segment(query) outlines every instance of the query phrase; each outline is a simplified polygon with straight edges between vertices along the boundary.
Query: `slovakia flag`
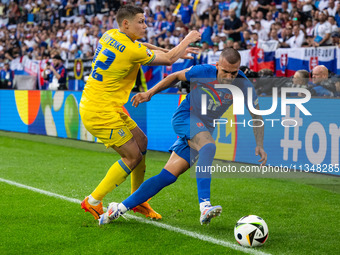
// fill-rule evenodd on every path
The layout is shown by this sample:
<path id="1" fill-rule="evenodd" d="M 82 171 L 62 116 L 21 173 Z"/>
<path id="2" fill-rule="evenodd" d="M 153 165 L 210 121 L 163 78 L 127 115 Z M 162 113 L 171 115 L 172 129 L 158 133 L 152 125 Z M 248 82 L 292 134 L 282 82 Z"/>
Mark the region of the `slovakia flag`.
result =
<path id="1" fill-rule="evenodd" d="M 330 47 L 320 47 L 316 48 L 314 47 L 306 48 L 278 49 L 276 52 L 276 76 L 284 76 L 289 77 L 293 75 L 296 71 L 301 70 L 306 70 L 311 72 L 315 66 L 320 65 L 326 66 L 329 71 L 336 73 L 340 73 L 338 71 L 340 52 L 337 47 L 332 46 Z"/>
<path id="2" fill-rule="evenodd" d="M 274 40 L 269 40 L 271 41 L 259 41 L 250 51 L 250 58 L 249 65 L 250 69 L 256 72 L 257 72 L 263 69 L 269 69 L 275 72 L 275 50 L 276 50 L 278 46 L 278 42 Z"/>

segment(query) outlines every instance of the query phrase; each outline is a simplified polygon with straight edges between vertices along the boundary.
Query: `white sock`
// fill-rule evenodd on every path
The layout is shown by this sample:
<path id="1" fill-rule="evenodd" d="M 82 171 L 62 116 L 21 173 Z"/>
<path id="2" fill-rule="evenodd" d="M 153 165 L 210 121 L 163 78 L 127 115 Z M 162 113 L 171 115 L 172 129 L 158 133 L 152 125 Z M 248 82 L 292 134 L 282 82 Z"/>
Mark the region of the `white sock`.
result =
<path id="1" fill-rule="evenodd" d="M 94 199 L 91 195 L 89 195 L 89 199 L 88 200 L 89 204 L 95 206 L 99 205 L 101 201 L 99 200 Z"/>
<path id="2" fill-rule="evenodd" d="M 124 204 L 120 203 L 119 202 L 118 208 L 122 213 L 122 214 L 126 212 L 127 210 L 127 209 Z"/>
<path id="3" fill-rule="evenodd" d="M 200 211 L 203 211 L 204 210 L 206 206 L 211 206 L 211 205 L 210 201 L 204 201 L 206 202 L 201 202 L 200 205 Z"/>

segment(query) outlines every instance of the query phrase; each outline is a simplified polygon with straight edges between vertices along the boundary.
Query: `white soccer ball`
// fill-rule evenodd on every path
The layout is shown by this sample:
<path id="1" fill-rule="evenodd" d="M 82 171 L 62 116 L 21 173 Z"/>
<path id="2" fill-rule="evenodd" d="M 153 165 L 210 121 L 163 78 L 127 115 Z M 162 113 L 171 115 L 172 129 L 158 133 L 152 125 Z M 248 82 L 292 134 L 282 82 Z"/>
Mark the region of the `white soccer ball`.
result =
<path id="1" fill-rule="evenodd" d="M 263 245 L 266 241 L 268 237 L 268 227 L 266 223 L 261 217 L 254 215 L 249 215 L 241 218 L 236 224 L 234 230 L 234 235 L 236 240 L 241 246 L 250 247 L 254 247 Z"/>

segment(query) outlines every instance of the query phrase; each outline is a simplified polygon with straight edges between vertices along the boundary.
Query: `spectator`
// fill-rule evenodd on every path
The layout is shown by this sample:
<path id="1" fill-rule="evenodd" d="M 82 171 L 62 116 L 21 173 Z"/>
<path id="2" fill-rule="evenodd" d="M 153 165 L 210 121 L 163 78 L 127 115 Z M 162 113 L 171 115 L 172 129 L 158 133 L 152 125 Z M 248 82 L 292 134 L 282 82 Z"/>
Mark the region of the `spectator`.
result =
<path id="1" fill-rule="evenodd" d="M 155 38 L 157 41 L 159 37 L 165 38 L 165 35 L 167 31 L 167 24 L 163 16 L 164 15 L 158 14 L 155 19 L 156 19 L 156 22 L 154 24 L 154 30 L 156 34 L 155 37 Z"/>
<path id="2" fill-rule="evenodd" d="M 314 68 L 312 72 L 312 78 L 313 86 L 311 89 L 312 96 L 334 96 L 335 88 L 335 87 L 332 81 L 328 80 L 328 77 L 329 73 L 327 68 L 323 65 L 319 65 L 315 67 Z"/>
<path id="3" fill-rule="evenodd" d="M 314 31 L 314 46 L 318 47 L 319 46 L 329 46 L 331 43 L 331 34 L 332 30 L 331 25 L 327 20 L 327 12 L 325 11 L 323 11 L 318 14 L 319 21 L 316 25 Z"/>
<path id="4" fill-rule="evenodd" d="M 306 36 L 306 41 L 300 46 L 303 47 L 313 47 L 314 43 L 314 37 L 312 36 Z"/>
<path id="5" fill-rule="evenodd" d="M 251 35 L 251 38 L 250 43 L 252 47 L 255 47 L 259 39 L 258 34 L 255 32 L 254 31 Z"/>
<path id="6" fill-rule="evenodd" d="M 162 19 L 159 20 L 161 20 L 165 19 L 165 13 L 161 10 L 161 6 L 159 5 L 157 5 L 154 13 L 154 19 L 157 20 L 158 20 L 158 16 L 162 16 Z"/>
<path id="7" fill-rule="evenodd" d="M 234 49 L 239 51 L 240 50 L 241 50 L 240 42 L 235 42 L 234 41 L 233 46 Z"/>
<path id="8" fill-rule="evenodd" d="M 334 17 L 337 11 L 337 6 L 335 5 L 335 1 L 333 0 L 328 0 L 328 6 L 327 11 L 329 16 L 333 16 Z"/>
<path id="9" fill-rule="evenodd" d="M 243 31 L 242 41 L 241 42 L 240 47 L 245 50 L 248 49 L 250 49 L 252 47 L 251 44 L 250 40 L 251 40 L 250 32 L 247 30 L 245 31 Z"/>
<path id="10" fill-rule="evenodd" d="M 281 4 L 281 13 L 286 12 L 289 14 L 291 10 L 288 8 L 288 1 L 282 1 Z"/>
<path id="11" fill-rule="evenodd" d="M 278 37 L 278 33 L 277 29 L 273 28 L 273 30 L 272 28 L 269 34 L 269 40 L 275 40 L 280 42 L 281 41 L 283 40 L 279 38 Z"/>
<path id="12" fill-rule="evenodd" d="M 311 16 L 311 11 L 313 10 L 312 1 L 313 0 L 299 0 L 300 4 L 301 2 L 302 7 L 302 11 L 305 17 L 306 16 Z"/>
<path id="13" fill-rule="evenodd" d="M 243 2 L 244 1 L 239 0 L 235 0 L 230 4 L 229 9 L 229 13 L 231 10 L 235 11 L 236 17 L 240 18 L 241 14 L 241 10 Z"/>
<path id="14" fill-rule="evenodd" d="M 258 8 L 257 10 L 262 12 L 265 17 L 270 8 L 270 3 L 271 5 L 272 0 L 258 0 L 259 6 L 258 4 Z"/>
<path id="15" fill-rule="evenodd" d="M 4 64 L 4 68 L 3 68 L 0 73 L 1 81 L 1 85 L 0 87 L 3 89 L 12 89 L 13 87 L 14 73 L 15 72 L 10 69 L 9 62 L 7 62 Z"/>
<path id="16" fill-rule="evenodd" d="M 282 28 L 285 28 L 287 24 L 288 22 L 289 24 L 290 19 L 289 14 L 286 10 L 285 12 L 282 12 L 280 16 L 279 14 L 279 21 L 281 22 L 282 26 Z"/>
<path id="17" fill-rule="evenodd" d="M 306 19 L 305 26 L 305 30 L 306 36 L 313 36 L 313 30 L 314 30 L 312 18 L 311 19 L 310 17 Z"/>
<path id="18" fill-rule="evenodd" d="M 260 22 L 258 21 L 256 21 L 255 24 L 255 28 L 253 32 L 253 35 L 255 32 L 258 36 L 258 39 L 263 41 L 267 41 L 268 39 L 268 34 L 264 28 L 262 27 Z"/>
<path id="19" fill-rule="evenodd" d="M 152 13 L 156 13 L 157 12 L 157 8 L 159 5 L 159 11 L 161 7 L 165 7 L 166 5 L 166 1 L 160 0 L 151 0 L 149 3 L 149 8 L 151 9 Z"/>
<path id="20" fill-rule="evenodd" d="M 62 58 L 58 55 L 54 55 L 52 58 L 52 66 L 49 62 L 46 66 L 44 73 L 44 79 L 49 81 L 49 85 L 48 89 L 53 90 L 63 90 L 67 89 L 66 82 L 67 84 L 67 72 L 65 67 L 64 67 Z M 47 75 L 49 76 L 45 76 L 45 74 Z M 46 71 L 49 70 L 50 72 Z"/>
<path id="21" fill-rule="evenodd" d="M 241 37 L 240 33 L 243 29 L 243 26 L 241 21 L 237 16 L 236 18 L 236 14 L 234 10 L 230 10 L 232 11 L 229 11 L 230 16 L 229 18 L 225 20 L 225 24 L 224 29 L 225 29 L 224 33 L 230 36 L 228 37 L 231 38 L 235 41 L 241 41 Z"/>
<path id="22" fill-rule="evenodd" d="M 332 45 L 334 46 L 338 46 L 340 45 L 340 41 L 339 39 L 340 35 L 337 31 L 336 33 L 333 33 L 332 36 Z"/>
<path id="23" fill-rule="evenodd" d="M 213 1 L 211 0 L 200 0 L 197 6 L 196 11 L 198 16 L 203 16 L 201 15 L 207 14 L 207 13 L 209 9 L 209 6 L 210 8 L 213 4 Z"/>
<path id="24" fill-rule="evenodd" d="M 328 4 L 329 0 L 320 0 L 317 7 L 319 7 L 317 8 L 321 11 L 328 8 Z"/>
<path id="25" fill-rule="evenodd" d="M 331 27 L 331 31 L 332 33 L 337 32 L 339 32 L 339 29 L 335 20 L 334 16 L 329 16 L 328 19 L 329 24 L 330 22 Z"/>
<path id="26" fill-rule="evenodd" d="M 255 21 L 257 20 L 257 13 L 254 9 L 254 11 L 252 11 L 250 16 L 247 17 L 246 22 L 248 26 L 248 29 L 252 32 L 253 32 L 255 28 L 254 29 L 255 25 Z"/>
<path id="27" fill-rule="evenodd" d="M 187 24 L 191 23 L 191 20 L 193 12 L 193 8 L 190 4 L 189 6 L 189 0 L 182 0 L 182 2 L 181 6 L 179 10 L 179 13 L 181 17 L 181 19 L 184 25 L 189 25 Z"/>
<path id="28" fill-rule="evenodd" d="M 49 60 L 48 61 L 49 57 L 46 62 L 45 67 L 42 74 L 43 76 L 44 82 L 41 89 L 45 90 L 50 88 L 49 84 L 52 83 L 53 75 L 52 71 L 51 70 L 51 64 Z"/>
<path id="29" fill-rule="evenodd" d="M 212 29 L 213 23 L 213 18 L 211 14 L 210 13 L 209 17 L 204 17 L 202 21 L 201 19 L 201 23 L 203 23 L 202 27 L 199 30 L 199 31 L 201 34 L 201 43 L 206 42 L 211 46 L 213 45 L 211 38 L 213 34 L 213 27 Z"/>
<path id="30" fill-rule="evenodd" d="M 226 43 L 225 46 L 225 48 L 233 48 L 234 44 L 234 40 L 231 38 L 229 38 Z"/>
<path id="31" fill-rule="evenodd" d="M 293 36 L 289 39 L 288 39 L 286 43 L 291 47 L 289 48 L 297 48 L 301 47 L 303 42 L 305 41 L 305 37 L 304 33 L 300 30 L 300 26 L 299 25 L 295 25 L 293 28 Z"/>
<path id="32" fill-rule="evenodd" d="M 256 21 L 260 22 L 262 27 L 264 27 L 264 24 L 266 20 L 265 20 L 262 12 L 260 11 L 258 11 L 256 15 Z"/>
<path id="33" fill-rule="evenodd" d="M 218 25 L 214 26 L 214 31 L 215 35 L 217 35 L 221 33 L 223 33 L 224 29 L 224 27 L 225 21 L 221 19 L 220 19 L 217 24 Z"/>
<path id="34" fill-rule="evenodd" d="M 258 8 L 258 3 L 259 5 L 258 1 L 254 0 L 250 0 L 249 5 L 248 3 L 247 11 L 248 13 L 252 13 L 253 11 L 256 12 Z"/>
<path id="35" fill-rule="evenodd" d="M 308 86 L 309 78 L 309 72 L 305 70 L 299 70 L 297 71 L 296 71 L 293 77 L 292 81 L 292 87 L 305 88 L 309 87 Z"/>
<path id="36" fill-rule="evenodd" d="M 273 13 L 270 11 L 268 11 L 266 15 L 266 20 L 263 20 L 261 23 L 262 27 L 266 30 L 267 34 L 270 32 L 271 25 L 276 22 L 273 19 Z"/>
<path id="37" fill-rule="evenodd" d="M 227 35 L 224 33 L 220 33 L 218 34 L 219 42 L 219 50 L 223 50 L 224 48 L 224 46 L 227 40 Z"/>

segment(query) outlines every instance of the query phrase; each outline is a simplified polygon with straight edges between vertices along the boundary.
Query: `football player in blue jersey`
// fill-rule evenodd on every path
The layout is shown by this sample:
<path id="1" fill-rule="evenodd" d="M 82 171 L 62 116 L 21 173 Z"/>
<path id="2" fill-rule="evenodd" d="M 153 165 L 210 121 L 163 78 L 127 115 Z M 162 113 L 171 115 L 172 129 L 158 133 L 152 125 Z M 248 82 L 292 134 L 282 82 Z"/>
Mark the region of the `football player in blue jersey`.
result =
<path id="1" fill-rule="evenodd" d="M 170 149 L 172 153 L 169 160 L 159 174 L 146 180 L 139 188 L 138 190 L 121 203 L 110 203 L 107 212 L 101 215 L 99 220 L 99 224 L 106 224 L 122 215 L 127 211 L 144 202 L 156 194 L 165 187 L 175 182 L 179 176 L 190 168 L 195 162 L 198 156 L 196 169 L 208 169 L 212 164 L 215 155 L 216 147 L 212 134 L 214 130 L 213 120 L 221 117 L 224 113 L 233 103 L 233 99 L 229 90 L 225 88 L 221 89 L 215 88 L 214 82 L 209 82 L 209 80 L 221 84 L 232 84 L 242 90 L 246 101 L 249 87 L 252 91 L 253 105 L 255 109 L 259 109 L 257 97 L 253 85 L 239 69 L 241 60 L 240 54 L 235 50 L 231 48 L 226 48 L 222 52 L 216 66 L 210 65 L 197 65 L 185 70 L 171 74 L 147 92 L 137 94 L 132 98 L 133 104 L 136 108 L 140 103 L 149 101 L 153 95 L 175 84 L 179 81 L 183 81 L 196 82 L 195 86 L 179 106 L 173 116 L 172 123 L 175 132 L 179 138 Z M 208 173 L 196 175 L 199 202 L 201 214 L 200 221 L 201 224 L 208 224 L 213 217 L 219 216 L 222 211 L 222 206 L 211 206 L 210 198 L 211 173 Z M 256 142 L 255 154 L 260 156 L 261 165 L 265 164 L 267 160 L 267 155 L 263 148 L 264 126 L 259 127 L 254 127 L 253 129 Z M 210 97 L 215 97 L 214 104 L 210 104 L 206 107 L 207 114 L 201 115 L 201 99 L 204 94 Z M 253 119 L 261 119 L 263 118 L 250 112 Z"/>

